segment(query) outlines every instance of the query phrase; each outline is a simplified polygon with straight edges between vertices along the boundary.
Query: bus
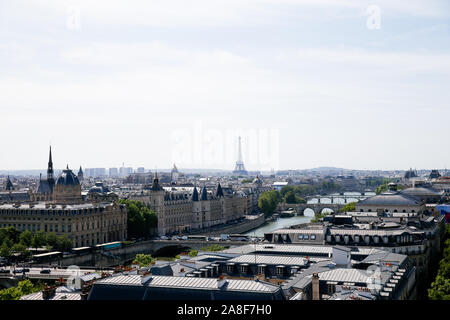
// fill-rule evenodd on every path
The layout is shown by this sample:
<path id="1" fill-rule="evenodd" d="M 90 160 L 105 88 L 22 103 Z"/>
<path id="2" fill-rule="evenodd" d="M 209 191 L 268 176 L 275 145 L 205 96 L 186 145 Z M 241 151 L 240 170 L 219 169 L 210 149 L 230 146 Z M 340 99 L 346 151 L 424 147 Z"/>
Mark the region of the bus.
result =
<path id="1" fill-rule="evenodd" d="M 207 236 L 201 235 L 189 235 L 188 238 L 188 240 L 196 240 L 207 241 Z"/>
<path id="2" fill-rule="evenodd" d="M 111 242 L 107 243 L 99 244 L 95 246 L 95 250 L 100 251 L 107 250 L 115 248 L 118 248 L 122 246 L 122 243 L 119 241 L 115 241 L 117 242 Z"/>
<path id="3" fill-rule="evenodd" d="M 238 234 L 230 234 L 229 237 L 230 240 L 233 241 L 247 241 L 249 240 L 249 236 L 248 235 Z"/>
<path id="4" fill-rule="evenodd" d="M 41 254 L 33 255 L 33 260 L 38 263 L 49 262 L 59 259 L 60 259 L 63 257 L 63 253 L 58 251 L 52 251 L 54 252 L 50 252 Z"/>
<path id="5" fill-rule="evenodd" d="M 88 253 L 92 251 L 92 248 L 90 247 L 80 247 L 76 248 L 72 248 L 71 251 L 72 253 L 77 254 L 83 254 Z"/>

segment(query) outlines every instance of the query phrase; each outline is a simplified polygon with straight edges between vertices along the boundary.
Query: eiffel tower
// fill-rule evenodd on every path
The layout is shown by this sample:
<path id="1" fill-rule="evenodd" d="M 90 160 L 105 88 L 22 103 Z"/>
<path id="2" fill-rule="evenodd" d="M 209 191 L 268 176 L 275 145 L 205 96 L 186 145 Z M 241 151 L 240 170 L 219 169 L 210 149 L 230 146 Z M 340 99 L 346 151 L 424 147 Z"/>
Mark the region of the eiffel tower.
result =
<path id="1" fill-rule="evenodd" d="M 241 138 L 239 135 L 238 157 L 238 160 L 236 161 L 235 168 L 233 172 L 233 174 L 238 175 L 248 175 L 248 173 L 245 169 L 242 157 L 241 142 Z"/>

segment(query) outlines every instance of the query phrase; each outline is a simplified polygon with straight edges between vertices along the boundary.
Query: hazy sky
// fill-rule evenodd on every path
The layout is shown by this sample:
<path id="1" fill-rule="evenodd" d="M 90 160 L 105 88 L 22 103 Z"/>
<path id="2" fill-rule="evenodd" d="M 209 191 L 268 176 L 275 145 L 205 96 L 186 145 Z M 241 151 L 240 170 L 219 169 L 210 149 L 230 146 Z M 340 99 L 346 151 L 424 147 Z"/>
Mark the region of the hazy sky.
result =
<path id="1" fill-rule="evenodd" d="M 309 168 L 327 166 L 361 169 L 393 169 L 450 167 L 450 1 L 420 1 L 240 0 L 44 1 L 0 0 L 0 170 L 42 168 L 46 166 L 49 142 L 52 144 L 55 167 L 99 167 L 142 166 L 150 169 L 171 167 L 174 161 L 179 168 L 209 168 L 233 169 L 238 135 L 242 136 L 244 159 L 248 170 Z"/>

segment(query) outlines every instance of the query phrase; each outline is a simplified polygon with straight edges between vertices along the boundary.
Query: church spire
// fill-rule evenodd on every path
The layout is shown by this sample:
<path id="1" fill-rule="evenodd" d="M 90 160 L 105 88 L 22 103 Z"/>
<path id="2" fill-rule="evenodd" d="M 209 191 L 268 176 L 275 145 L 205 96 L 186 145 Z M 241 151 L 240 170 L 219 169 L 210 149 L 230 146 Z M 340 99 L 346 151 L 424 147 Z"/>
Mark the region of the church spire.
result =
<path id="1" fill-rule="evenodd" d="M 51 147 L 50 145 L 49 158 L 47 173 L 47 180 L 48 182 L 51 186 L 52 189 L 54 185 L 54 174 L 52 158 L 52 152 Z"/>
<path id="2" fill-rule="evenodd" d="M 155 174 L 153 183 L 151 189 L 153 191 L 163 191 L 164 189 L 160 186 L 159 181 L 158 174 L 157 176 L 157 171 L 155 171 Z"/>

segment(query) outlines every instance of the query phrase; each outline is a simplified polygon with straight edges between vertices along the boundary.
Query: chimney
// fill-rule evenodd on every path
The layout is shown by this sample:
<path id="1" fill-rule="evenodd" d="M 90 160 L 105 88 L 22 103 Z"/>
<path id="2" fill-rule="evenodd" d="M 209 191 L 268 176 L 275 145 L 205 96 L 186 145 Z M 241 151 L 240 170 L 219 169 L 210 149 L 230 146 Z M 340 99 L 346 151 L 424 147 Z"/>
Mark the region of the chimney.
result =
<path id="1" fill-rule="evenodd" d="M 219 289 L 223 289 L 227 284 L 228 283 L 227 279 L 223 278 L 225 277 L 221 275 L 217 280 L 217 286 Z"/>
<path id="2" fill-rule="evenodd" d="M 315 300 L 320 300 L 320 294 L 319 281 L 319 277 L 317 272 L 314 272 L 312 278 L 312 299 Z"/>
<path id="3" fill-rule="evenodd" d="M 141 284 L 143 284 L 143 285 L 147 283 L 152 279 L 152 275 L 148 272 L 147 272 L 142 276 L 141 277 Z"/>
<path id="4" fill-rule="evenodd" d="M 42 294 L 42 296 L 43 300 L 47 300 L 54 296 L 56 292 L 56 287 L 47 287 L 47 286 L 43 289 Z"/>

